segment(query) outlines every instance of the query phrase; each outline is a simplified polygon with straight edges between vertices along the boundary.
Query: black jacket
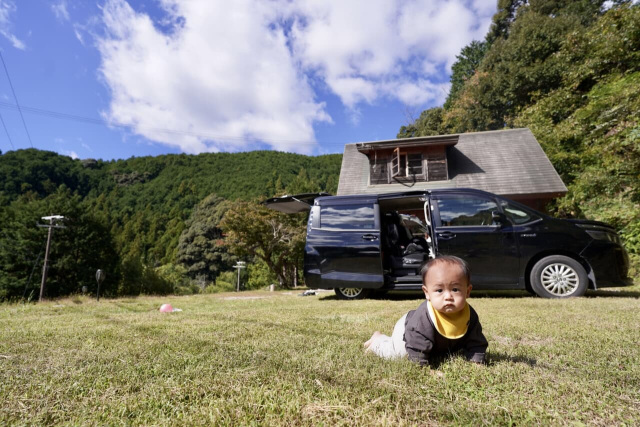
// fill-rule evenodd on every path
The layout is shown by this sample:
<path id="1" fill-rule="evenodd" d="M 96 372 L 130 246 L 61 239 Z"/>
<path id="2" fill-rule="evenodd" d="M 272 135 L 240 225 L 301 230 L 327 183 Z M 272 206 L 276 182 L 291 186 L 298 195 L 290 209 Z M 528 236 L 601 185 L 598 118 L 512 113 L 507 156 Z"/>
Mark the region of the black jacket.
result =
<path id="1" fill-rule="evenodd" d="M 456 339 L 449 339 L 441 335 L 433 324 L 429 315 L 427 301 L 424 301 L 417 309 L 408 312 L 405 323 L 404 340 L 409 359 L 424 365 L 428 363 L 431 356 L 440 357 L 462 352 L 468 360 L 479 363 L 485 363 L 485 355 L 488 343 L 482 332 L 478 316 L 474 309 L 470 306 L 470 316 L 469 325 L 466 333 L 463 337 Z"/>

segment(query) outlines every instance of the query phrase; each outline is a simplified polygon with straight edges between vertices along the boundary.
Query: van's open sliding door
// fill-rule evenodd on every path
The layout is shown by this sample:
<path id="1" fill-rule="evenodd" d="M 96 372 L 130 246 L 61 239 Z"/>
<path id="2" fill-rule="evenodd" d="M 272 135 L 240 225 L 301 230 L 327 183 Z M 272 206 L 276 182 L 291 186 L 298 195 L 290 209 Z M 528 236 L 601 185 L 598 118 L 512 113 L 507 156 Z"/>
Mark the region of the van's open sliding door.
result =
<path id="1" fill-rule="evenodd" d="M 329 200 L 313 207 L 309 222 L 305 252 L 305 275 L 308 286 L 325 289 L 340 288 L 359 288 L 372 289 L 381 288 L 384 284 L 381 254 L 380 209 L 375 198 L 367 199 Z"/>

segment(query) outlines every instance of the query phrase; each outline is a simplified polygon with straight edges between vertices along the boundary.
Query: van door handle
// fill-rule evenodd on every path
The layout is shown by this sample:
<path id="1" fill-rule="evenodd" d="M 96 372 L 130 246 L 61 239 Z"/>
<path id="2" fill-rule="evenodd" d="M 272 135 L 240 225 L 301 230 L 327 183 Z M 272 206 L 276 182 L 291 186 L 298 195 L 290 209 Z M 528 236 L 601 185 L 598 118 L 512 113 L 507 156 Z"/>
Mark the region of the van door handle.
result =
<path id="1" fill-rule="evenodd" d="M 366 240 L 371 241 L 377 240 L 379 238 L 376 235 L 372 234 L 366 234 L 362 236 L 362 239 Z"/>
<path id="2" fill-rule="evenodd" d="M 443 231 L 445 232 L 438 232 L 438 238 L 442 239 L 443 240 L 449 240 L 454 238 L 457 236 L 453 233 L 448 231 Z"/>

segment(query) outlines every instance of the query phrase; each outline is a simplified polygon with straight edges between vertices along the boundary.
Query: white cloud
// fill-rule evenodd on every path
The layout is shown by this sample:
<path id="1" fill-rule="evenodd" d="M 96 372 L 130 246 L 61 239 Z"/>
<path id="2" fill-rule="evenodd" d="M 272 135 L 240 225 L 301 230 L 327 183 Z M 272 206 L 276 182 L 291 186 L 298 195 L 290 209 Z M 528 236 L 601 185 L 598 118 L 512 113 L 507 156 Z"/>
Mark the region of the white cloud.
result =
<path id="1" fill-rule="evenodd" d="M 62 21 L 68 21 L 69 19 L 69 14 L 67 8 L 67 4 L 66 0 L 61 0 L 51 5 L 51 8 L 56 18 Z"/>
<path id="2" fill-rule="evenodd" d="M 438 104 L 444 103 L 450 87 L 450 83 L 433 83 L 427 80 L 422 79 L 414 81 L 394 81 L 384 88 L 385 92 L 390 93 L 394 93 L 396 97 L 408 106 L 416 106 L 423 105 L 429 102 L 434 102 Z"/>
<path id="3" fill-rule="evenodd" d="M 74 30 L 74 34 L 76 38 L 83 46 L 85 45 L 84 38 L 82 32 L 82 27 L 78 25 L 74 25 L 73 30 Z"/>
<path id="4" fill-rule="evenodd" d="M 102 58 L 100 73 L 112 96 L 110 107 L 105 114 L 110 120 L 130 126 L 135 133 L 190 153 L 221 150 L 230 151 L 251 147 L 251 141 L 263 141 L 280 150 L 313 152 L 315 137 L 313 124 L 331 121 L 324 104 L 318 101 L 314 90 L 328 90 L 334 93 L 357 120 L 360 105 L 396 99 L 412 107 L 443 102 L 449 87 L 446 75 L 460 49 L 475 39 L 482 39 L 488 29 L 496 0 L 412 0 L 400 1 L 378 0 L 236 0 L 231 2 L 219 0 L 159 0 L 165 16 L 151 16 L 135 10 L 124 0 L 107 0 L 103 8 L 104 33 L 96 42 Z M 169 134 L 161 129 L 177 130 Z"/>
<path id="5" fill-rule="evenodd" d="M 11 19 L 11 15 L 16 11 L 16 7 L 14 2 L 10 0 L 0 0 L 0 34 L 10 41 L 14 48 L 20 49 L 22 50 L 26 49 L 26 45 L 12 33 L 11 29 L 12 27 Z"/>
<path id="6" fill-rule="evenodd" d="M 248 140 L 264 140 L 277 149 L 310 152 L 314 149 L 313 122 L 330 120 L 322 104 L 317 102 L 305 76 L 298 71 L 289 51 L 281 27 L 269 27 L 277 18 L 277 13 L 268 2 L 242 0 L 224 3 L 207 1 L 173 2 L 167 0 L 163 3 L 174 25 L 170 33 L 160 31 L 147 15 L 137 13 L 123 0 L 110 0 L 104 6 L 104 18 L 108 33 L 98 44 L 102 57 L 101 74 L 113 93 L 108 118 L 132 126 L 135 132 L 190 153 L 209 151 L 242 149 L 249 146 Z M 163 133 L 162 128 L 176 130 L 180 133 Z"/>
<path id="7" fill-rule="evenodd" d="M 421 78 L 435 75 L 438 69 L 450 69 L 461 49 L 475 39 L 482 39 L 488 30 L 495 7 L 495 0 L 475 0 L 471 3 L 458 0 L 414 0 L 393 2 L 386 0 L 302 0 L 297 3 L 297 18 L 292 31 L 296 55 L 307 69 L 314 69 L 347 106 L 354 107 L 361 102 L 372 102 L 380 98 L 398 99 L 410 105 L 439 101 L 441 93 L 436 80 L 428 85 Z M 406 83 L 407 75 L 413 71 L 416 63 L 422 64 L 423 74 Z M 394 91 L 399 87 L 403 88 L 402 94 Z"/>
<path id="8" fill-rule="evenodd" d="M 496 12 L 496 8 L 497 2 L 494 0 L 471 0 L 472 9 L 480 16 L 485 17 L 491 17 Z"/>

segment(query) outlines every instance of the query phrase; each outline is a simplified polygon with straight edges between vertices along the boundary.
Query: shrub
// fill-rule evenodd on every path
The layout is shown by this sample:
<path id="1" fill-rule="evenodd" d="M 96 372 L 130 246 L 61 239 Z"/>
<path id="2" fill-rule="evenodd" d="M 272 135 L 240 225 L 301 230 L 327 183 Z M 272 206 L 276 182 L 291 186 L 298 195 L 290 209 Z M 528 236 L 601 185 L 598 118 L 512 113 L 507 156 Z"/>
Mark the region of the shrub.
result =
<path id="1" fill-rule="evenodd" d="M 271 284 L 277 284 L 278 280 L 275 275 L 263 261 L 256 258 L 253 262 L 248 265 L 247 270 L 247 276 L 248 274 L 246 289 L 258 289 L 267 287 Z"/>

